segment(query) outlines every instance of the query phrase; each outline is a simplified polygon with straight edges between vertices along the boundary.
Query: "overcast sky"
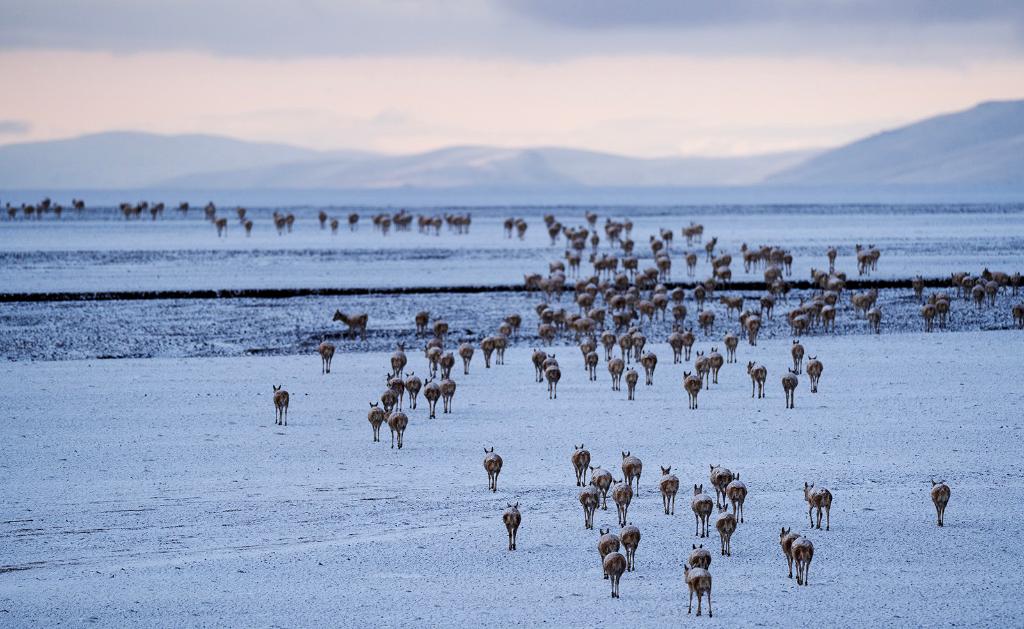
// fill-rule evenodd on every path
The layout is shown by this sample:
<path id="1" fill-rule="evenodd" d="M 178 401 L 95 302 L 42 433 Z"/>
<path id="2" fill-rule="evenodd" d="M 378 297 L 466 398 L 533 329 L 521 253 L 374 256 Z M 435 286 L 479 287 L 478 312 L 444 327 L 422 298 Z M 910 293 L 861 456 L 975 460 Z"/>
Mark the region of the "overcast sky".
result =
<path id="1" fill-rule="evenodd" d="M 733 155 L 833 145 L 938 113 L 965 108 L 984 100 L 1024 98 L 1024 1 L 1001 0 L 780 0 L 648 0 L 628 3 L 605 0 L 290 1 L 0 0 L 0 144 L 110 130 L 217 133 L 248 139 L 283 141 L 318 148 L 353 148 L 405 153 L 456 144 L 562 145 L 648 156 L 687 154 Z"/>

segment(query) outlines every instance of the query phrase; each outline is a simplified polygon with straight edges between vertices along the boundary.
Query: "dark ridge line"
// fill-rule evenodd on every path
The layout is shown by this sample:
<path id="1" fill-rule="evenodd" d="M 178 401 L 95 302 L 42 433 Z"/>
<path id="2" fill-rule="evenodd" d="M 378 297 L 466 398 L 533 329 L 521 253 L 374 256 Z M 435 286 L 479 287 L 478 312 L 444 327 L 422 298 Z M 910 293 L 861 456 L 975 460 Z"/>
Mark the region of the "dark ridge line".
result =
<path id="1" fill-rule="evenodd" d="M 313 296 L 407 295 L 444 293 L 467 294 L 498 292 L 527 292 L 524 285 L 472 285 L 468 286 L 430 287 L 256 289 L 127 291 L 73 292 L 0 293 L 0 303 L 39 302 L 103 301 L 198 299 L 278 299 Z M 845 283 L 849 290 L 911 288 L 913 279 L 850 279 Z M 718 284 L 716 291 L 767 291 L 767 283 L 758 281 L 739 281 Z M 932 288 L 950 288 L 949 278 L 930 278 L 924 280 L 925 286 Z M 817 289 L 817 285 L 808 280 L 788 281 L 791 289 L 799 290 Z M 665 286 L 670 290 L 677 287 L 690 290 L 697 286 L 696 282 L 664 282 Z M 572 290 L 571 283 L 567 283 L 568 290 Z"/>

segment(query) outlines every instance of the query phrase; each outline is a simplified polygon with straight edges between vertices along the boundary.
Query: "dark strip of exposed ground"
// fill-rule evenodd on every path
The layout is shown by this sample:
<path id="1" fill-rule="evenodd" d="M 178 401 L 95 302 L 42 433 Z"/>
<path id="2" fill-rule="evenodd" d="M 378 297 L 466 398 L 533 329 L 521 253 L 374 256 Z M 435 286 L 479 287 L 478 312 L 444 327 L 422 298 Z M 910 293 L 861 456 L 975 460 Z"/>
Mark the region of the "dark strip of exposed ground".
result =
<path id="1" fill-rule="evenodd" d="M 0 303 L 34 302 L 197 299 L 224 299 L 243 298 L 276 299 L 313 296 L 411 295 L 444 293 L 461 294 L 526 291 L 526 287 L 521 284 L 511 285 L 490 285 L 353 288 L 277 288 L 133 291 L 0 293 Z M 851 290 L 908 288 L 912 286 L 912 278 L 896 279 L 849 279 L 845 286 Z M 718 284 L 716 291 L 766 291 L 768 287 L 764 281 L 736 281 Z M 950 278 L 929 278 L 924 280 L 926 288 L 950 287 Z M 818 287 L 809 280 L 791 280 L 787 282 L 792 289 L 805 290 Z M 689 290 L 697 286 L 696 282 L 664 282 L 668 289 L 679 287 Z"/>

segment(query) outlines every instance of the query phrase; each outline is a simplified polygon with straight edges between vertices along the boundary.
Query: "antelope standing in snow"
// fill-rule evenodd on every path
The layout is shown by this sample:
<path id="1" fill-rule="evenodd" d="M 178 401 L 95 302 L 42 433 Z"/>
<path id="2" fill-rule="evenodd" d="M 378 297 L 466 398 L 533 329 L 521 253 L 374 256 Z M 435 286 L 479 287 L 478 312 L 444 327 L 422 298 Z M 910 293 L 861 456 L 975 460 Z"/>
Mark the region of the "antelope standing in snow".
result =
<path id="1" fill-rule="evenodd" d="M 591 466 L 591 484 L 599 490 L 599 494 L 601 498 L 601 505 L 603 510 L 607 510 L 607 496 L 613 481 L 612 474 L 608 471 L 600 467 L 595 467 Z"/>
<path id="2" fill-rule="evenodd" d="M 702 544 L 699 545 L 693 544 L 691 552 L 686 563 L 693 567 L 708 569 L 712 560 L 712 556 L 709 550 L 705 549 Z"/>
<path id="3" fill-rule="evenodd" d="M 713 347 L 708 357 L 708 363 L 712 379 L 715 384 L 718 384 L 717 379 L 719 371 L 724 363 L 724 357 L 718 352 L 716 347 Z"/>
<path id="4" fill-rule="evenodd" d="M 521 514 L 518 508 L 519 504 L 517 501 L 514 505 L 507 503 L 507 508 L 504 512 L 502 518 L 507 530 L 509 543 L 508 550 L 512 551 L 516 550 L 516 542 L 518 529 L 521 523 Z"/>
<path id="5" fill-rule="evenodd" d="M 702 387 L 702 382 L 700 377 L 691 374 L 691 372 L 684 372 L 683 387 L 687 392 L 689 399 L 689 409 L 697 409 L 697 397 Z"/>
<path id="6" fill-rule="evenodd" d="M 803 360 L 804 356 L 804 348 L 798 340 L 794 339 L 791 349 L 791 353 L 793 360 L 793 372 L 799 375 L 802 371 Z"/>
<path id="7" fill-rule="evenodd" d="M 698 607 L 697 616 L 702 615 L 702 598 L 706 595 L 708 603 L 708 616 L 713 617 L 711 602 L 712 576 L 706 569 L 693 567 L 693 568 L 686 564 L 684 568 L 685 579 L 689 592 L 689 605 L 688 614 L 692 613 L 692 598 L 695 593 L 698 599 Z"/>
<path id="8" fill-rule="evenodd" d="M 645 371 L 645 385 L 649 386 L 653 384 L 653 377 L 657 363 L 657 356 L 651 352 L 647 352 L 640 357 L 640 362 Z"/>
<path id="9" fill-rule="evenodd" d="M 703 385 L 706 382 L 708 389 L 710 384 L 708 376 L 710 373 L 710 363 L 708 358 L 699 350 L 694 361 L 694 368 Z"/>
<path id="10" fill-rule="evenodd" d="M 629 451 L 621 452 L 622 458 L 622 463 L 621 465 L 624 477 L 626 483 L 631 485 L 635 479 L 636 485 L 636 492 L 638 496 L 639 491 L 640 477 L 642 473 L 642 462 L 639 458 L 634 456 Z"/>
<path id="11" fill-rule="evenodd" d="M 591 455 L 589 451 L 585 449 L 583 444 L 577 447 L 574 444 L 574 450 L 571 459 L 576 475 L 576 486 L 586 486 L 586 475 L 587 469 L 591 460 Z"/>
<path id="12" fill-rule="evenodd" d="M 674 515 L 675 500 L 679 485 L 679 478 L 671 473 L 671 466 L 668 467 L 661 467 L 662 477 L 659 482 L 659 487 L 662 495 L 664 512 L 667 515 Z"/>
<path id="13" fill-rule="evenodd" d="M 427 381 L 423 388 L 423 395 L 428 403 L 429 411 L 429 418 L 433 419 L 436 418 L 436 403 L 441 396 L 441 389 L 439 385 L 431 379 Z"/>
<path id="14" fill-rule="evenodd" d="M 625 378 L 627 386 L 627 399 L 631 401 L 634 400 L 635 389 L 638 382 L 639 376 L 637 372 L 631 368 L 625 373 Z"/>
<path id="15" fill-rule="evenodd" d="M 391 431 L 392 439 L 391 447 L 394 448 L 397 434 L 397 441 L 398 449 L 402 449 L 404 432 L 408 424 L 408 417 L 404 412 L 398 411 L 394 411 L 387 416 L 387 422 Z"/>
<path id="16" fill-rule="evenodd" d="M 755 389 L 757 393 L 757 398 L 764 398 L 764 386 L 767 376 L 767 369 L 762 365 L 752 362 L 748 362 L 747 370 L 752 382 L 752 398 L 755 397 Z"/>
<path id="17" fill-rule="evenodd" d="M 557 399 L 557 385 L 561 376 L 560 368 L 556 365 L 549 365 L 544 371 L 544 375 L 548 385 L 549 399 Z"/>
<path id="18" fill-rule="evenodd" d="M 797 388 L 799 381 L 794 371 L 791 368 L 782 378 L 782 384 L 786 399 L 786 408 L 795 408 L 795 389 Z"/>
<path id="19" fill-rule="evenodd" d="M 739 339 L 735 334 L 729 333 L 724 336 L 724 345 L 727 351 L 726 358 L 727 362 L 732 363 L 736 363 L 736 350 L 738 346 Z"/>
<path id="20" fill-rule="evenodd" d="M 944 513 L 950 497 L 950 489 L 944 480 L 937 482 L 932 480 L 932 487 L 930 493 L 933 502 L 937 512 L 937 523 L 940 527 L 944 526 Z"/>
<path id="21" fill-rule="evenodd" d="M 401 375 L 404 368 L 408 361 L 407 357 L 404 351 L 404 343 L 398 343 L 396 351 L 391 355 L 390 362 L 392 370 L 391 375 L 397 377 Z"/>
<path id="22" fill-rule="evenodd" d="M 668 338 L 668 342 L 673 351 L 673 364 L 677 364 L 681 362 L 683 347 L 683 334 L 677 331 L 673 331 Z"/>
<path id="23" fill-rule="evenodd" d="M 800 536 L 791 543 L 791 552 L 793 561 L 796 565 L 797 571 L 796 579 L 798 585 L 808 586 L 808 573 L 811 560 L 813 559 L 814 549 L 812 542 L 805 537 Z"/>
<path id="24" fill-rule="evenodd" d="M 275 425 L 287 425 L 287 417 L 289 401 L 289 393 L 283 389 L 283 385 L 272 385 L 273 389 L 273 400 L 275 407 Z"/>
<path id="25" fill-rule="evenodd" d="M 815 356 L 809 356 L 806 368 L 807 374 L 809 378 L 812 393 L 817 393 L 819 380 L 823 369 L 822 363 Z"/>
<path id="26" fill-rule="evenodd" d="M 743 524 L 744 508 L 744 504 L 747 493 L 747 489 L 744 483 L 740 480 L 738 471 L 733 479 L 726 487 L 725 492 L 726 496 L 732 505 L 733 513 L 739 520 Z"/>
<path id="27" fill-rule="evenodd" d="M 531 356 L 532 362 L 535 368 L 535 372 L 536 382 L 544 382 L 544 371 L 543 364 L 547 358 L 547 354 L 539 349 L 534 349 Z"/>
<path id="28" fill-rule="evenodd" d="M 716 528 L 720 534 L 721 552 L 722 556 L 731 556 L 731 537 L 737 527 L 737 521 L 735 515 L 730 513 L 723 513 L 718 518 L 716 522 Z"/>
<path id="29" fill-rule="evenodd" d="M 588 374 L 589 381 L 597 381 L 597 377 L 596 373 L 599 360 L 599 354 L 595 351 L 590 351 L 585 357 L 585 364 Z"/>
<path id="30" fill-rule="evenodd" d="M 625 555 L 627 562 L 627 571 L 635 571 L 635 553 L 638 547 L 641 537 L 640 529 L 631 523 L 621 528 L 619 535 L 622 545 L 626 551 Z"/>
<path id="31" fill-rule="evenodd" d="M 463 361 L 464 367 L 464 375 L 469 375 L 469 368 L 474 352 L 473 346 L 468 343 L 462 343 L 459 348 L 458 352 Z"/>
<path id="32" fill-rule="evenodd" d="M 420 378 L 413 373 L 406 374 L 405 387 L 410 400 L 410 409 L 416 409 L 417 397 L 422 386 L 422 382 Z"/>
<path id="33" fill-rule="evenodd" d="M 622 575 L 626 570 L 627 562 L 624 556 L 618 552 L 611 552 L 603 559 L 603 570 L 609 577 L 611 581 L 611 598 L 620 598 L 619 589 L 620 579 Z"/>
<path id="34" fill-rule="evenodd" d="M 483 463 L 484 468 L 488 476 L 488 487 L 492 492 L 496 492 L 497 480 L 501 470 L 503 462 L 501 456 L 496 454 L 493 446 L 489 451 L 484 447 L 485 456 Z"/>
<path id="35" fill-rule="evenodd" d="M 613 552 L 618 552 L 620 549 L 620 540 L 618 536 L 612 533 L 610 528 L 606 529 L 601 528 L 599 532 L 600 535 L 597 546 L 601 559 L 603 567 L 604 560 L 607 555 Z M 609 578 L 607 572 L 604 572 L 604 580 Z"/>
<path id="36" fill-rule="evenodd" d="M 442 381 L 446 379 L 450 379 L 451 371 L 455 364 L 455 358 L 453 352 L 444 352 L 438 362 Z"/>
<path id="37" fill-rule="evenodd" d="M 633 496 L 631 485 L 624 481 L 616 481 L 612 489 L 612 497 L 617 507 L 619 523 L 620 527 L 625 525 L 629 507 Z"/>
<path id="38" fill-rule="evenodd" d="M 335 346 L 331 343 L 325 341 L 320 344 L 318 348 L 318 352 L 322 359 L 322 374 L 329 374 L 333 357 L 335 353 Z"/>
<path id="39" fill-rule="evenodd" d="M 379 435 L 380 428 L 385 420 L 385 414 L 382 408 L 379 407 L 378 403 L 370 402 L 370 409 L 368 412 L 368 420 L 371 425 L 373 432 L 373 442 L 380 442 Z"/>
<path id="40" fill-rule="evenodd" d="M 601 501 L 601 493 L 598 487 L 592 484 L 584 488 L 579 495 L 579 501 L 583 507 L 585 519 L 585 529 L 593 529 L 593 521 L 594 513 Z"/>
<path id="41" fill-rule="evenodd" d="M 702 485 L 694 484 L 694 496 L 691 502 L 691 507 L 694 513 L 697 526 L 695 534 L 701 537 L 707 537 L 710 517 L 714 507 L 714 501 L 708 496 L 704 494 Z"/>
<path id="42" fill-rule="evenodd" d="M 612 358 L 608 363 L 608 370 L 612 379 L 612 390 L 617 391 L 621 390 L 621 379 L 625 366 L 623 359 L 619 358 Z"/>
<path id="43" fill-rule="evenodd" d="M 815 522 L 812 516 L 812 510 L 817 509 L 817 529 L 821 529 L 822 512 L 824 511 L 826 522 L 826 531 L 828 531 L 830 526 L 830 509 L 833 498 L 831 492 L 826 488 L 815 488 L 814 484 L 805 482 L 804 487 L 804 497 L 808 504 L 808 513 L 811 527 L 815 528 Z"/>
<path id="44" fill-rule="evenodd" d="M 448 378 L 446 378 L 441 380 L 439 387 L 443 403 L 443 413 L 451 413 L 451 407 L 452 399 L 456 390 L 456 382 Z"/>
<path id="45" fill-rule="evenodd" d="M 880 308 L 876 307 L 872 307 L 867 311 L 866 316 L 870 326 L 876 334 L 880 333 L 880 326 L 882 315 Z"/>
<path id="46" fill-rule="evenodd" d="M 733 474 L 730 470 L 719 465 L 709 464 L 710 470 L 709 479 L 712 485 L 715 489 L 715 507 L 724 508 L 726 497 L 725 489 L 734 478 Z"/>
<path id="47" fill-rule="evenodd" d="M 368 320 L 368 314 L 363 313 L 348 315 L 337 309 L 333 317 L 333 321 L 340 321 L 349 327 L 347 333 L 352 339 L 359 333 L 361 340 L 366 341 L 366 332 Z"/>

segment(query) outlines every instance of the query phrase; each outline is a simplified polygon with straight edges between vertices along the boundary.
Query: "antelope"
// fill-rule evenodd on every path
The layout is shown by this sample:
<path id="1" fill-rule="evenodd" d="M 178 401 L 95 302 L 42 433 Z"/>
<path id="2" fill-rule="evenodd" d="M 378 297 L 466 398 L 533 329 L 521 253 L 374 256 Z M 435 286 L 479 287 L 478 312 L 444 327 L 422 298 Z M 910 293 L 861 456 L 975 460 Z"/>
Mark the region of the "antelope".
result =
<path id="1" fill-rule="evenodd" d="M 329 374 L 332 360 L 335 353 L 335 346 L 331 343 L 325 341 L 320 344 L 318 348 L 318 352 L 322 359 L 322 374 Z"/>
<path id="2" fill-rule="evenodd" d="M 706 336 L 711 334 L 715 318 L 714 312 L 710 310 L 702 310 L 698 315 L 698 322 Z"/>
<path id="3" fill-rule="evenodd" d="M 610 576 L 611 584 L 611 598 L 619 598 L 619 585 L 621 576 L 626 570 L 627 562 L 623 555 L 618 552 L 611 552 L 603 558 L 603 569 L 606 575 Z"/>
<path id="4" fill-rule="evenodd" d="M 615 334 L 607 330 L 601 334 L 600 340 L 605 352 L 605 360 L 607 361 L 611 360 L 611 353 L 613 350 L 617 341 Z"/>
<path id="5" fill-rule="evenodd" d="M 794 339 L 791 349 L 791 353 L 793 360 L 793 372 L 798 375 L 802 372 L 802 368 L 804 355 L 804 348 L 798 340 Z"/>
<path id="6" fill-rule="evenodd" d="M 1014 322 L 1018 329 L 1024 329 L 1024 303 L 1012 305 L 1012 314 Z"/>
<path id="7" fill-rule="evenodd" d="M 694 567 L 708 569 L 712 561 L 712 557 L 711 553 L 701 545 L 692 544 L 692 550 L 687 561 L 688 564 Z"/>
<path id="8" fill-rule="evenodd" d="M 481 350 L 482 350 L 485 362 L 485 368 L 490 369 L 491 357 L 496 347 L 496 339 L 492 336 L 487 336 L 481 342 Z"/>
<path id="9" fill-rule="evenodd" d="M 880 325 L 882 314 L 880 308 L 876 307 L 872 307 L 867 311 L 866 316 L 870 327 L 876 334 L 880 333 Z"/>
<path id="10" fill-rule="evenodd" d="M 751 398 L 755 397 L 755 390 L 759 399 L 764 397 L 764 386 L 767 376 L 767 369 L 762 365 L 752 362 L 748 362 L 747 370 L 752 382 L 752 393 Z"/>
<path id="11" fill-rule="evenodd" d="M 720 368 L 724 365 L 724 359 L 720 353 L 718 352 L 716 347 L 712 347 L 711 352 L 708 357 L 708 363 L 711 375 L 715 384 L 718 384 L 717 379 Z"/>
<path id="12" fill-rule="evenodd" d="M 449 378 L 445 378 L 440 381 L 439 388 L 443 403 L 443 413 L 451 413 L 451 405 L 452 399 L 456 390 L 456 383 Z"/>
<path id="13" fill-rule="evenodd" d="M 697 617 L 702 614 L 701 598 L 706 595 L 708 602 L 708 616 L 713 618 L 713 613 L 711 605 L 712 576 L 706 569 L 694 567 L 692 569 L 688 564 L 684 566 L 685 580 L 688 586 L 689 592 L 689 605 L 688 614 L 692 613 L 692 597 L 696 593 L 698 600 L 698 606 Z"/>
<path id="14" fill-rule="evenodd" d="M 735 334 L 729 333 L 724 336 L 724 344 L 727 351 L 726 358 L 726 362 L 731 363 L 736 363 L 736 350 L 738 346 L 739 339 Z"/>
<path id="15" fill-rule="evenodd" d="M 593 529 L 593 519 L 594 513 L 598 506 L 601 500 L 601 493 L 597 486 L 592 484 L 584 488 L 579 495 L 579 501 L 583 507 L 585 519 L 585 529 Z"/>
<path id="16" fill-rule="evenodd" d="M 723 513 L 716 519 L 716 528 L 720 534 L 721 552 L 722 556 L 731 556 L 731 537 L 737 527 L 737 521 L 735 515 L 730 513 Z"/>
<path id="17" fill-rule="evenodd" d="M 591 484 L 599 490 L 603 510 L 607 510 L 607 495 L 613 481 L 611 473 L 603 468 L 591 466 Z"/>
<path id="18" fill-rule="evenodd" d="M 647 352 L 640 357 L 640 362 L 645 371 L 645 385 L 649 386 L 653 384 L 653 377 L 657 363 L 657 356 L 651 352 Z"/>
<path id="19" fill-rule="evenodd" d="M 218 237 L 225 236 L 226 238 L 227 232 L 227 225 L 228 223 L 227 218 L 222 217 L 215 220 L 215 224 Z"/>
<path id="20" fill-rule="evenodd" d="M 808 585 L 808 573 L 810 564 L 813 557 L 814 550 L 812 542 L 805 537 L 800 536 L 791 542 L 791 551 L 793 562 L 796 564 L 797 572 L 796 580 L 798 585 Z"/>
<path id="21" fill-rule="evenodd" d="M 608 370 L 612 379 L 612 391 L 621 391 L 621 379 L 624 368 L 624 361 L 620 358 L 613 358 L 608 363 Z"/>
<path id="22" fill-rule="evenodd" d="M 751 346 L 757 346 L 757 339 L 761 325 L 761 318 L 755 315 L 752 315 L 747 318 L 744 324 L 748 341 Z"/>
<path id="23" fill-rule="evenodd" d="M 703 493 L 703 486 L 695 484 L 693 497 L 691 503 L 691 507 L 694 513 L 697 526 L 695 534 L 701 537 L 706 537 L 709 535 L 708 530 L 710 516 L 714 507 L 714 502 L 710 497 Z"/>
<path id="24" fill-rule="evenodd" d="M 404 412 L 398 411 L 394 411 L 388 415 L 387 420 L 392 436 L 392 450 L 395 446 L 396 436 L 397 433 L 397 441 L 398 449 L 402 449 L 404 432 L 408 424 L 408 417 Z"/>
<path id="25" fill-rule="evenodd" d="M 538 349 L 534 349 L 531 356 L 535 371 L 536 382 L 544 382 L 544 373 L 543 364 L 547 357 L 546 353 Z"/>
<path id="26" fill-rule="evenodd" d="M 549 399 L 557 399 L 557 385 L 561 376 L 560 368 L 556 365 L 549 365 L 544 371 L 544 375 L 548 385 Z"/>
<path id="27" fill-rule="evenodd" d="M 635 571 L 635 553 L 641 538 L 640 529 L 631 523 L 621 528 L 619 535 L 622 545 L 626 551 L 625 555 L 627 563 L 626 571 Z"/>
<path id="28" fill-rule="evenodd" d="M 458 352 L 463 361 L 464 367 L 464 375 L 469 375 L 469 366 L 474 353 L 474 348 L 468 343 L 462 343 L 459 348 Z"/>
<path id="29" fill-rule="evenodd" d="M 813 356 L 809 356 L 806 368 L 807 374 L 809 378 L 812 393 L 817 393 L 818 384 L 823 367 L 822 363 Z"/>
<path id="30" fill-rule="evenodd" d="M 507 502 L 507 508 L 504 512 L 502 518 L 507 530 L 509 542 L 508 550 L 512 551 L 516 550 L 516 542 L 518 529 L 521 523 L 521 514 L 518 508 L 520 503 L 516 502 L 514 505 Z"/>
<path id="31" fill-rule="evenodd" d="M 497 480 L 501 470 L 503 462 L 502 458 L 494 452 L 494 446 L 489 451 L 484 447 L 485 456 L 483 461 L 483 465 L 488 477 L 488 487 L 492 492 L 496 492 Z"/>
<path id="32" fill-rule="evenodd" d="M 622 358 L 627 362 L 631 361 L 633 343 L 634 341 L 633 336 L 628 332 L 617 339 L 622 354 Z"/>
<path id="33" fill-rule="evenodd" d="M 950 489 L 946 482 L 941 480 L 937 482 L 932 480 L 932 487 L 930 491 L 931 497 L 937 512 L 937 523 L 940 528 L 944 525 L 944 513 L 950 497 Z"/>
<path id="34" fill-rule="evenodd" d="M 390 413 L 392 409 L 398 405 L 398 395 L 396 391 L 389 386 L 380 396 L 380 401 L 383 407 L 385 413 Z"/>
<path id="35" fill-rule="evenodd" d="M 574 446 L 574 450 L 571 459 L 576 475 L 576 486 L 586 486 L 586 475 L 587 469 L 591 460 L 591 455 L 589 451 L 585 449 L 583 443 L 578 447 Z"/>
<path id="36" fill-rule="evenodd" d="M 799 381 L 794 370 L 789 369 L 787 374 L 782 377 L 782 384 L 786 400 L 786 408 L 795 408 L 795 389 L 797 388 Z"/>
<path id="37" fill-rule="evenodd" d="M 402 411 L 402 406 L 405 390 L 405 383 L 400 377 L 396 376 L 395 377 L 387 376 L 386 378 L 386 382 L 390 390 L 394 392 L 397 403 L 398 409 Z"/>
<path id="38" fill-rule="evenodd" d="M 826 488 L 815 488 L 813 483 L 804 483 L 804 497 L 808 504 L 808 513 L 811 527 L 814 528 L 815 524 L 812 514 L 812 510 L 817 509 L 817 529 L 821 530 L 822 511 L 824 510 L 826 521 L 826 531 L 828 531 L 830 526 L 830 509 L 833 497 L 830 491 Z"/>
<path id="39" fill-rule="evenodd" d="M 416 404 L 418 393 L 422 387 L 422 383 L 421 379 L 413 373 L 406 374 L 405 389 L 409 396 L 411 409 L 416 409 Z"/>
<path id="40" fill-rule="evenodd" d="M 629 506 L 633 497 L 633 492 L 630 484 L 625 480 L 616 481 L 612 489 L 612 497 L 617 507 L 619 523 L 620 527 L 625 526 Z"/>
<path id="41" fill-rule="evenodd" d="M 404 343 L 398 343 L 396 351 L 391 355 L 390 362 L 392 370 L 392 374 L 396 377 L 400 375 L 407 363 L 407 357 L 404 351 Z"/>
<path id="42" fill-rule="evenodd" d="M 640 477 L 642 472 L 642 462 L 639 458 L 634 456 L 628 451 L 622 453 L 622 469 L 626 483 L 631 485 L 635 478 L 636 483 L 636 493 L 639 494 Z"/>
<path id="43" fill-rule="evenodd" d="M 455 358 L 453 352 L 445 352 L 438 361 L 440 368 L 442 381 L 445 379 L 449 379 L 451 375 L 451 371 L 455 364 Z"/>
<path id="44" fill-rule="evenodd" d="M 662 477 L 659 482 L 659 486 L 663 499 L 663 506 L 665 515 L 674 515 L 675 499 L 679 486 L 679 478 L 671 473 L 671 466 L 668 467 L 661 467 Z"/>
<path id="45" fill-rule="evenodd" d="M 747 489 L 744 483 L 740 481 L 738 471 L 734 479 L 725 487 L 725 494 L 732 505 L 733 515 L 739 518 L 739 522 L 743 524 L 744 508 L 744 504 L 747 493 Z"/>
<path id="46" fill-rule="evenodd" d="M 716 507 L 723 508 L 725 503 L 726 497 L 725 489 L 729 483 L 733 481 L 734 477 L 733 473 L 728 469 L 721 466 L 713 465 L 709 465 L 710 469 L 709 479 L 716 492 L 715 499 L 715 503 Z"/>
<path id="47" fill-rule="evenodd" d="M 384 410 L 378 406 L 376 402 L 370 402 L 370 412 L 366 414 L 369 421 L 374 430 L 374 441 L 377 442 L 381 441 L 381 426 L 384 422 Z"/>
<path id="48" fill-rule="evenodd" d="M 700 377 L 691 375 L 691 372 L 684 372 L 683 387 L 687 392 L 689 399 L 689 409 L 697 409 L 697 398 L 698 394 L 702 388 L 702 381 Z"/>
<path id="49" fill-rule="evenodd" d="M 447 334 L 449 329 L 449 325 L 444 319 L 439 319 L 434 321 L 433 328 L 434 336 L 443 340 Z"/>
<path id="50" fill-rule="evenodd" d="M 635 389 L 639 378 L 638 374 L 634 369 L 630 368 L 625 374 L 625 378 L 627 386 L 628 400 L 632 401 L 634 398 Z"/>
<path id="51" fill-rule="evenodd" d="M 599 362 L 599 354 L 595 351 L 590 351 L 585 357 L 585 364 L 588 374 L 589 381 L 597 381 L 597 366 Z"/>
<path id="52" fill-rule="evenodd" d="M 792 545 L 795 540 L 801 537 L 799 534 L 791 532 L 791 528 L 782 527 L 780 535 L 780 544 L 789 568 L 788 579 L 793 577 L 792 571 L 793 565 Z"/>
<path id="53" fill-rule="evenodd" d="M 673 351 L 673 364 L 677 364 L 681 362 L 681 357 L 683 349 L 683 335 L 677 331 L 673 331 L 668 338 L 668 342 Z"/>
<path id="54" fill-rule="evenodd" d="M 275 407 L 275 425 L 287 425 L 287 417 L 289 401 L 289 393 L 283 389 L 283 385 L 272 385 L 273 389 L 273 400 Z"/>
<path id="55" fill-rule="evenodd" d="M 348 315 L 337 309 L 333 317 L 333 321 L 340 321 L 348 327 L 348 335 L 353 338 L 359 333 L 361 340 L 366 341 L 366 331 L 368 320 L 368 315 L 363 313 Z"/>
<path id="56" fill-rule="evenodd" d="M 441 389 L 439 385 L 431 379 L 426 382 L 423 388 L 423 395 L 428 403 L 429 411 L 429 418 L 434 419 L 436 418 L 436 403 L 441 396 Z"/>
<path id="57" fill-rule="evenodd" d="M 684 359 L 689 362 L 691 355 L 691 350 L 696 339 L 691 329 L 687 329 L 682 336 L 682 341 L 685 354 Z"/>
<path id="58" fill-rule="evenodd" d="M 414 321 L 416 328 L 416 335 L 426 334 L 428 323 L 429 323 L 430 315 L 429 311 L 418 311 L 414 317 Z"/>
<path id="59" fill-rule="evenodd" d="M 620 548 L 620 541 L 619 537 L 612 533 L 610 528 L 606 529 L 601 528 L 599 532 L 600 535 L 597 546 L 603 564 L 605 557 L 612 552 L 618 552 Z M 607 572 L 604 572 L 604 580 L 609 578 Z"/>
<path id="60" fill-rule="evenodd" d="M 708 380 L 708 376 L 710 372 L 710 365 L 709 360 L 702 351 L 698 351 L 694 363 L 694 367 L 698 377 L 700 377 L 702 385 Z M 708 389 L 710 383 L 708 381 Z"/>

